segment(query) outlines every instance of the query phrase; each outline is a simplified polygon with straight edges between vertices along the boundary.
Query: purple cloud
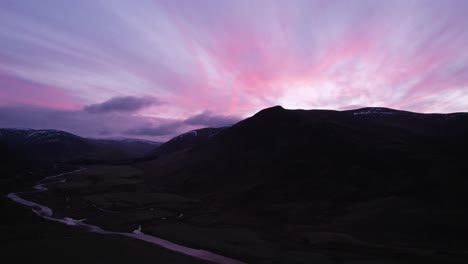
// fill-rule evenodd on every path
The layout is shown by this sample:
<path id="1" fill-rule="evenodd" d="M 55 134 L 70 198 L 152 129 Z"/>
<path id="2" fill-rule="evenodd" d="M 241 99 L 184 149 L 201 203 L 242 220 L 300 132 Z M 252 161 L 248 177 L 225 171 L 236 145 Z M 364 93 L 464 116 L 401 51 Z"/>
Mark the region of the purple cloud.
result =
<path id="1" fill-rule="evenodd" d="M 231 125 L 232 125 L 236 123 L 242 119 L 240 118 L 235 116 L 223 115 L 216 115 L 209 111 L 203 111 L 205 112 L 190 117 L 183 121 L 186 124 L 197 126 L 218 127 L 226 126 Z"/>
<path id="2" fill-rule="evenodd" d="M 141 97 L 128 96 L 124 97 L 114 97 L 108 100 L 101 103 L 89 105 L 83 108 L 84 110 L 90 113 L 98 113 L 119 112 L 133 112 L 144 109 L 151 106 L 161 104 L 161 103 L 158 99 L 151 97 Z"/>
<path id="3" fill-rule="evenodd" d="M 0 128 L 22 128 L 45 129 L 54 129 L 66 131 L 80 136 L 89 137 L 110 137 L 136 135 L 140 138 L 144 138 L 150 140 L 164 141 L 176 135 L 176 131 L 172 131 L 173 135 L 169 129 L 165 133 L 136 133 L 129 133 L 127 132 L 140 127 L 144 124 L 148 127 L 153 127 L 164 126 L 178 121 L 176 120 L 138 116 L 126 113 L 109 113 L 105 115 L 99 115 L 80 110 L 64 110 L 45 108 L 39 107 L 14 106 L 10 107 L 0 107 Z"/>
<path id="4" fill-rule="evenodd" d="M 0 128 L 22 128 L 45 129 L 54 129 L 66 131 L 80 136 L 89 137 L 113 137 L 117 136 L 145 138 L 150 140 L 165 141 L 181 133 L 186 131 L 203 127 L 218 127 L 233 124 L 240 119 L 236 117 L 230 116 L 215 115 L 207 111 L 184 120 L 178 119 L 159 118 L 135 115 L 133 113 L 121 112 L 108 112 L 104 115 L 94 114 L 96 113 L 83 110 L 65 110 L 40 107 L 22 106 L 0 106 Z"/>
<path id="5" fill-rule="evenodd" d="M 241 120 L 241 118 L 235 116 L 223 115 L 216 115 L 209 111 L 205 111 L 199 114 L 194 115 L 182 121 L 176 120 L 169 120 L 166 122 L 160 123 L 156 125 L 154 124 L 145 124 L 124 132 L 128 135 L 139 136 L 166 136 L 171 135 L 173 136 L 185 131 L 190 130 L 194 128 L 209 127 L 221 127 L 231 125 Z"/>
<path id="6" fill-rule="evenodd" d="M 72 1 L 49 0 L 47 4 L 31 0 L 13 1 L 0 1 L 0 106 L 19 106 L 60 108 L 84 128 L 71 128 L 77 131 L 94 130 L 91 125 L 101 127 L 112 120 L 101 116 L 119 117 L 123 120 L 139 120 L 126 128 L 110 123 L 107 131 L 122 133 L 141 127 L 158 128 L 163 124 L 158 119 L 177 119 L 189 128 L 224 125 L 237 121 L 230 116 L 247 117 L 266 107 L 280 105 L 289 108 L 347 109 L 351 106 L 382 106 L 420 112 L 449 112 L 468 111 L 468 15 L 468 0 L 427 1 L 423 0 L 372 1 L 368 0 L 342 1 L 300 0 L 283 1 L 279 0 L 259 1 L 254 5 L 249 1 L 188 1 L 182 0 L 160 1 L 94 1 L 90 0 Z M 18 126 L 31 127 L 44 118 L 32 113 L 35 118 L 23 118 L 24 123 L 14 122 Z M 63 118 L 64 126 L 45 119 L 44 126 L 69 127 L 71 122 Z M 144 99 L 149 95 L 154 95 L 165 104 Z M 205 108 L 214 112 L 191 116 Z M 121 95 L 131 95 L 138 99 L 121 99 Z M 157 113 L 150 107 L 158 105 Z"/>

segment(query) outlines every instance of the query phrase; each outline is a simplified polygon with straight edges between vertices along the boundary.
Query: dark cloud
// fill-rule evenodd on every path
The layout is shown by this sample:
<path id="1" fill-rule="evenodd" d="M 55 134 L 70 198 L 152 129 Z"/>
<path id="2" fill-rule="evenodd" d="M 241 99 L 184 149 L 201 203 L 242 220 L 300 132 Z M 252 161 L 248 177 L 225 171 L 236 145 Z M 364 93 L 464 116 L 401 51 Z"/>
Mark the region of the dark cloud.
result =
<path id="1" fill-rule="evenodd" d="M 179 129 L 183 126 L 183 123 L 179 122 L 171 122 L 173 123 L 164 124 L 156 126 L 154 125 L 146 125 L 138 127 L 137 128 L 126 131 L 126 134 L 130 135 L 145 136 L 160 136 L 173 135 L 177 134 Z"/>
<path id="2" fill-rule="evenodd" d="M 185 124 L 197 126 L 218 127 L 226 126 L 235 124 L 236 123 L 241 120 L 241 118 L 234 116 L 232 116 L 216 115 L 209 111 L 205 111 L 205 112 L 190 117 L 185 120 L 184 121 Z"/>
<path id="3" fill-rule="evenodd" d="M 161 103 L 158 99 L 151 97 L 141 97 L 128 96 L 124 97 L 114 97 L 108 100 L 101 103 L 89 105 L 84 108 L 84 110 L 90 113 L 98 113 L 119 112 L 133 112 L 149 107 L 149 106 L 161 104 Z"/>

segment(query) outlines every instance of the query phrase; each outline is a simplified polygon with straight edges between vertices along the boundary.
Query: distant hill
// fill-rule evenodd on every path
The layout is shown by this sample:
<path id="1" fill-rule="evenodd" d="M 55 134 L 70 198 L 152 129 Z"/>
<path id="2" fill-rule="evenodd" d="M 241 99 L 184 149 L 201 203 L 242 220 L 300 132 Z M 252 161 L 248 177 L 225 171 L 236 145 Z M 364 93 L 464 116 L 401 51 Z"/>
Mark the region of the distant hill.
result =
<path id="1" fill-rule="evenodd" d="M 143 157 L 154 151 L 162 143 L 143 140 L 133 139 L 97 139 L 85 138 L 63 131 L 47 129 L 43 130 L 2 128 L 0 131 L 0 144 L 10 151 L 14 151 L 15 155 L 24 159 L 50 161 L 68 161 L 76 159 L 127 159 Z"/>
<path id="2" fill-rule="evenodd" d="M 115 139 L 89 139 L 96 147 L 104 149 L 111 149 L 118 153 L 123 153 L 125 158 L 141 158 L 150 155 L 164 143 L 146 140 L 139 139 L 123 138 L 117 138 Z"/>

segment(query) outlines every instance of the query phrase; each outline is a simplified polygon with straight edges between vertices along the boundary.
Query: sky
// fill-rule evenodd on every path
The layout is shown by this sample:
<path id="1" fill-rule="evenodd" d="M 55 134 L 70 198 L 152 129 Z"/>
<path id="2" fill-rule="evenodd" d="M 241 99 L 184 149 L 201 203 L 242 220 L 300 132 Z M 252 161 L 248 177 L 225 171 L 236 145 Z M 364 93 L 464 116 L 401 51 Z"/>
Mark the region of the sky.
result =
<path id="1" fill-rule="evenodd" d="M 381 0 L 303 0 L 247 0 L 171 0 L 163 1 L 137 0 L 87 0 L 73 1 L 51 0 L 0 0 L 0 127 L 49 128 L 65 130 L 79 135 L 91 137 L 136 137 L 163 141 L 189 130 L 202 127 L 230 125 L 264 108 L 276 105 L 294 109 L 332 109 L 341 110 L 372 106 L 388 107 L 418 112 L 468 112 L 468 0 L 454 0 L 387 1 Z"/>

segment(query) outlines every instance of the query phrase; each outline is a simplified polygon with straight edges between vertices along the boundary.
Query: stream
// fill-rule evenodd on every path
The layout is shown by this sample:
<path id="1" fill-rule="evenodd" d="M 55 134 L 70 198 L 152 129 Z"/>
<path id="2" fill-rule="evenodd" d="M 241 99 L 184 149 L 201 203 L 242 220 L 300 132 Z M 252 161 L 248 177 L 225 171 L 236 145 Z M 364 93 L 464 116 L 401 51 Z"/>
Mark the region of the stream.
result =
<path id="1" fill-rule="evenodd" d="M 82 219 L 80 220 L 67 217 L 61 218 L 54 217 L 54 214 L 52 209 L 44 205 L 21 198 L 19 194 L 48 191 L 48 188 L 44 185 L 56 183 L 62 183 L 66 181 L 66 178 L 58 181 L 50 181 L 58 178 L 85 170 L 85 168 L 80 168 L 80 169 L 73 171 L 52 176 L 46 177 L 33 186 L 34 191 L 17 193 L 9 193 L 6 197 L 18 203 L 32 208 L 32 211 L 37 215 L 48 220 L 62 223 L 71 226 L 75 226 L 86 230 L 92 232 L 107 235 L 117 235 L 129 237 L 136 239 L 145 241 L 162 247 L 169 250 L 214 263 L 225 264 L 240 264 L 245 263 L 240 261 L 201 249 L 197 249 L 184 246 L 153 236 L 145 234 L 141 230 L 141 226 L 131 233 L 121 232 L 114 232 L 105 230 L 97 226 L 85 223 L 86 219 Z"/>

